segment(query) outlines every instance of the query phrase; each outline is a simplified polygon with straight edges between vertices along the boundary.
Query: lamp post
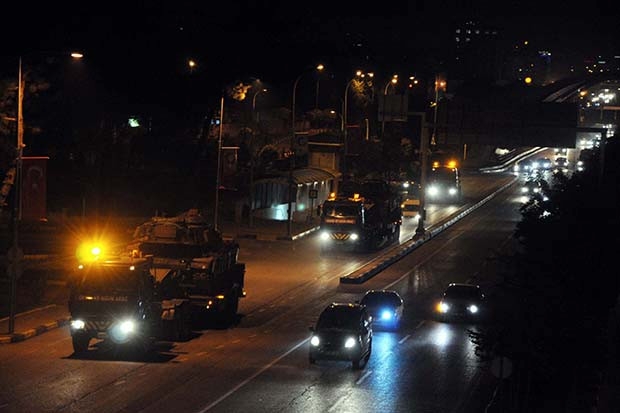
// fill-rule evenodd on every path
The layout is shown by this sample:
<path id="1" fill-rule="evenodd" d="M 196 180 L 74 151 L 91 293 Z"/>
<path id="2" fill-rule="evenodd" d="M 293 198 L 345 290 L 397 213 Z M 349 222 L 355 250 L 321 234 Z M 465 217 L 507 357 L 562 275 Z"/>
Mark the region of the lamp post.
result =
<path id="1" fill-rule="evenodd" d="M 250 177 L 249 212 L 249 226 L 252 227 L 254 226 L 253 213 L 253 200 L 254 178 L 254 164 L 256 155 L 251 145 L 250 150 L 251 150 L 250 167 Z M 256 107 L 256 99 L 258 95 L 262 92 L 267 92 L 269 89 L 263 88 L 255 93 L 252 99 L 252 111 L 253 117 L 256 123 L 255 127 L 252 130 L 252 137 L 255 138 L 255 130 L 258 125 L 259 119 L 258 114 L 254 115 Z M 254 145 L 254 142 L 251 143 Z"/>
<path id="2" fill-rule="evenodd" d="M 438 108 L 439 90 L 440 88 L 445 91 L 446 84 L 445 80 L 442 79 L 438 76 L 436 76 L 435 81 L 435 100 L 434 104 L 433 125 L 433 130 L 431 140 L 431 145 L 436 145 L 436 128 Z"/>
<path id="3" fill-rule="evenodd" d="M 265 88 L 262 89 L 258 90 L 254 95 L 252 101 L 252 114 L 254 115 L 256 115 L 252 117 L 256 119 L 253 120 L 258 123 L 259 121 L 259 117 L 257 113 L 255 112 L 256 106 L 256 99 L 259 94 L 263 92 L 267 92 L 269 90 Z"/>
<path id="4" fill-rule="evenodd" d="M 292 119 L 292 129 L 290 145 L 290 150 L 291 152 L 290 157 L 288 178 L 289 188 L 288 194 L 287 221 L 287 235 L 289 238 L 292 234 L 292 223 L 293 217 L 292 204 L 293 184 L 293 173 L 295 157 L 293 150 L 295 141 L 296 131 L 295 107 L 296 99 L 296 89 L 299 82 L 305 73 L 305 71 L 295 79 L 292 92 L 292 105 L 291 109 Z M 316 66 L 315 70 L 320 71 L 324 70 L 324 65 L 320 64 Z"/>
<path id="5" fill-rule="evenodd" d="M 216 183 L 215 188 L 214 220 L 213 226 L 216 231 L 218 230 L 218 221 L 219 199 L 219 193 L 221 177 L 221 159 L 222 137 L 223 132 L 222 128 L 224 116 L 224 94 L 222 94 L 220 101 L 220 118 L 218 136 L 217 159 Z"/>
<path id="6" fill-rule="evenodd" d="M 344 126 L 343 131 L 343 143 L 344 147 L 343 166 L 343 179 L 346 179 L 347 167 L 348 146 L 347 131 L 347 123 L 348 101 L 348 95 L 349 89 L 353 81 L 358 77 L 362 75 L 362 71 L 358 70 L 355 77 L 349 80 L 346 85 L 344 94 L 343 113 L 343 122 Z"/>
<path id="7" fill-rule="evenodd" d="M 22 69 L 22 55 L 18 60 L 17 111 L 16 118 L 17 128 L 17 139 L 14 181 L 13 220 L 13 244 L 8 253 L 8 259 L 11 265 L 9 272 L 10 279 L 9 316 L 9 335 L 14 332 L 16 306 L 16 290 L 18 274 L 23 256 L 23 252 L 19 246 L 19 225 L 22 218 L 22 174 L 23 152 L 24 145 L 23 138 L 24 130 L 23 107 L 23 102 L 25 86 L 25 81 Z M 81 59 L 83 55 L 77 52 L 73 52 L 69 55 L 75 59 Z"/>
<path id="8" fill-rule="evenodd" d="M 385 126 L 386 106 L 386 98 L 389 86 L 391 85 L 395 85 L 398 81 L 398 75 L 394 74 L 392 78 L 389 82 L 386 83 L 384 90 L 383 108 L 383 112 L 381 128 L 381 135 L 383 139 Z"/>

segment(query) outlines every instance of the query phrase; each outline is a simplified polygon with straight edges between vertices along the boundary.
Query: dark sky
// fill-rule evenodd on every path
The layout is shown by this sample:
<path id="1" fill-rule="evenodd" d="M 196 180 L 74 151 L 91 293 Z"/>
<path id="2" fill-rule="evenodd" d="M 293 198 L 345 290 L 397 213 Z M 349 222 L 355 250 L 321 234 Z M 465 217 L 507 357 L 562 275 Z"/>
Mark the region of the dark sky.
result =
<path id="1" fill-rule="evenodd" d="M 423 64 L 429 56 L 446 54 L 446 41 L 451 38 L 455 23 L 470 18 L 500 28 L 507 38 L 527 38 L 559 53 L 583 54 L 588 53 L 618 52 L 620 17 L 616 3 L 603 1 L 583 3 L 577 6 L 557 1 L 448 1 L 342 2 L 337 0 L 305 2 L 285 1 L 170 1 L 86 2 L 45 2 L 40 5 L 21 5 L 10 19 L 6 14 L 2 29 L 4 56 L 15 56 L 41 50 L 82 50 L 87 57 L 90 70 L 97 73 L 106 86 L 135 95 L 153 95 L 147 99 L 161 98 L 179 86 L 177 80 L 187 74 L 186 60 L 193 57 L 199 64 L 193 76 L 201 79 L 208 93 L 238 78 L 256 77 L 290 84 L 301 71 L 319 61 L 352 71 L 368 57 L 376 67 L 367 70 L 389 70 L 397 65 L 414 66 Z"/>

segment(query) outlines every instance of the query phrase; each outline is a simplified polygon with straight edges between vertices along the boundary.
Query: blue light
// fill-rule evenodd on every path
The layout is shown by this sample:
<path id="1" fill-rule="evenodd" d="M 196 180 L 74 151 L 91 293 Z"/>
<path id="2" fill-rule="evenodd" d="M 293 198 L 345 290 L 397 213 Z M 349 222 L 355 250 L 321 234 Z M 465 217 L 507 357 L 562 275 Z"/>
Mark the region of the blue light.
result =
<path id="1" fill-rule="evenodd" d="M 392 311 L 387 310 L 383 310 L 381 314 L 381 319 L 386 320 L 388 320 L 392 319 L 393 314 Z"/>

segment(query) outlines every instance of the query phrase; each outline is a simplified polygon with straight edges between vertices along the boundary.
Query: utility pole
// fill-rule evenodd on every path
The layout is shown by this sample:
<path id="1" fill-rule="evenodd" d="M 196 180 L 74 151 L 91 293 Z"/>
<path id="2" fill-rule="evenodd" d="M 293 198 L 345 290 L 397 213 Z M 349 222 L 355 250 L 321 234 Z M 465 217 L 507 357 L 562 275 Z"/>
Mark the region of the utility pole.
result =
<path id="1" fill-rule="evenodd" d="M 429 129 L 426 120 L 426 112 L 414 112 L 411 114 L 420 116 L 421 120 L 420 137 L 420 154 L 421 162 L 420 185 L 420 194 L 419 198 L 420 202 L 420 212 L 416 234 L 418 236 L 425 236 L 425 221 L 426 215 L 425 200 L 428 160 L 428 150 L 429 138 L 428 133 Z"/>

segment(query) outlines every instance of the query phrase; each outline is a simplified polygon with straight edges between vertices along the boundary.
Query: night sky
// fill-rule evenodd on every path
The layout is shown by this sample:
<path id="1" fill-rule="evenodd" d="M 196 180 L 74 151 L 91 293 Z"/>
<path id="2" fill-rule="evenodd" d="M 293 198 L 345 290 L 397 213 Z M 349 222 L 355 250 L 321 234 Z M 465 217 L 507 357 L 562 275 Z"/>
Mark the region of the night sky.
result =
<path id="1" fill-rule="evenodd" d="M 136 100 L 153 103 L 176 95 L 188 75 L 187 58 L 195 59 L 199 66 L 192 74 L 196 86 L 208 94 L 214 94 L 225 85 L 238 79 L 259 78 L 284 85 L 290 84 L 307 67 L 321 62 L 337 71 L 351 71 L 366 63 L 367 70 L 382 71 L 421 66 L 430 55 L 442 59 L 449 55 L 447 48 L 456 23 L 468 19 L 474 19 L 500 29 L 507 41 L 527 39 L 555 52 L 579 56 L 619 52 L 619 7 L 612 2 L 600 1 L 572 7 L 564 2 L 504 1 L 402 1 L 366 4 L 360 2 L 318 1 L 302 3 L 291 1 L 234 1 L 222 2 L 178 0 L 174 1 L 94 2 L 49 2 L 39 5 L 19 5 L 12 19 L 7 14 L 1 29 L 5 56 L 17 56 L 40 50 L 81 50 L 86 56 L 91 76 L 100 80 L 103 87 Z"/>

